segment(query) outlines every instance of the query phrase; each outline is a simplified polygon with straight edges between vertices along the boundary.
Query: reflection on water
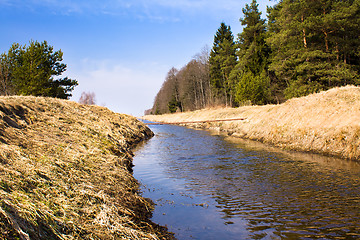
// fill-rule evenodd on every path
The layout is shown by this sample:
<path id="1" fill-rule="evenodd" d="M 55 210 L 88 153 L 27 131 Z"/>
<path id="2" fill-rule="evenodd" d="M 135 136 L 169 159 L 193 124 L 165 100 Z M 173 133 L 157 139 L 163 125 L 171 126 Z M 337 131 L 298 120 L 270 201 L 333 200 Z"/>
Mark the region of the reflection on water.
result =
<path id="1" fill-rule="evenodd" d="M 169 230 L 175 233 L 178 239 L 360 239 L 360 167 L 358 163 L 308 154 L 290 153 L 249 141 L 222 136 L 214 136 L 207 132 L 194 130 L 176 126 L 152 126 L 156 136 L 138 148 L 135 152 L 134 165 L 134 175 L 143 185 L 143 196 L 151 199 L 157 204 L 154 212 L 153 221 L 168 226 Z"/>

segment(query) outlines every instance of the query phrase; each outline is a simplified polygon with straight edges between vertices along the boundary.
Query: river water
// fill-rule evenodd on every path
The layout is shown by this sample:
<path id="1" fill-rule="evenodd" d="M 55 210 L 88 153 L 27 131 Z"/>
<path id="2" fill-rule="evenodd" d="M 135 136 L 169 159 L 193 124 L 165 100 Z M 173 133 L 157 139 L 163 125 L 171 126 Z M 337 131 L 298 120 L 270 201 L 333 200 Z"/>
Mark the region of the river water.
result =
<path id="1" fill-rule="evenodd" d="M 156 136 L 135 149 L 134 166 L 134 176 L 142 185 L 141 189 L 144 197 L 152 199 L 156 205 L 152 220 L 161 225 L 167 226 L 177 239 L 360 239 L 360 163 L 315 155 L 287 152 L 258 143 L 222 136 L 214 135 L 210 132 L 169 125 L 155 125 L 150 127 Z"/>

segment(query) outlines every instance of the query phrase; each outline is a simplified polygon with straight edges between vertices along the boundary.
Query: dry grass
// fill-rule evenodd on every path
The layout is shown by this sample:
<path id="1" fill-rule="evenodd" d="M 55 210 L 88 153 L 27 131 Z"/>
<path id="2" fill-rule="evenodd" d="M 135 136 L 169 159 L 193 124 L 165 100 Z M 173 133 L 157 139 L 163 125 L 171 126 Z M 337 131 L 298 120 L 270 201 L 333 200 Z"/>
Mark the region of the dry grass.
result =
<path id="1" fill-rule="evenodd" d="M 131 174 L 132 160 L 131 147 L 138 142 L 152 136 L 152 132 L 144 125 L 132 117 L 114 113 L 103 107 L 81 105 L 74 102 L 46 98 L 24 97 L 0 97 L 0 239 L 162 239 L 171 238 L 163 228 L 149 221 L 153 205 L 138 194 L 138 184 Z"/>
<path id="2" fill-rule="evenodd" d="M 191 124 L 192 127 L 211 129 L 228 132 L 228 134 L 239 137 L 260 141 L 288 149 L 315 152 L 349 159 L 360 160 L 360 87 L 348 86 L 346 87 L 336 88 L 316 94 L 313 94 L 305 97 L 292 99 L 280 105 L 252 106 L 246 106 L 234 109 L 229 108 L 200 110 L 200 111 L 154 116 L 145 116 L 144 119 L 161 122 L 200 121 L 218 119 L 227 119 L 245 117 L 246 121 L 237 121 L 214 123 Z"/>

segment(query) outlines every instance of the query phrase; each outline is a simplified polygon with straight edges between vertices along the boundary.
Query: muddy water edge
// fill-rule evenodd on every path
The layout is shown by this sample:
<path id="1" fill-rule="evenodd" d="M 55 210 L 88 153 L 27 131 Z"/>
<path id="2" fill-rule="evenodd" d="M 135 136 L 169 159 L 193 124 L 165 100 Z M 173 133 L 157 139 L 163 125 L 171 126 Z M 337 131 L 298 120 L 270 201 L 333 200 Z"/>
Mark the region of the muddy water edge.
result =
<path id="1" fill-rule="evenodd" d="M 270 147 L 256 142 L 218 135 L 208 131 L 191 129 L 179 126 L 163 125 L 150 126 L 155 136 L 135 149 L 134 166 L 134 175 L 141 183 L 144 197 L 152 199 L 156 205 L 152 220 L 161 225 L 165 225 L 174 233 L 177 239 L 360 239 L 360 164 L 356 162 L 310 154 L 289 152 Z"/>

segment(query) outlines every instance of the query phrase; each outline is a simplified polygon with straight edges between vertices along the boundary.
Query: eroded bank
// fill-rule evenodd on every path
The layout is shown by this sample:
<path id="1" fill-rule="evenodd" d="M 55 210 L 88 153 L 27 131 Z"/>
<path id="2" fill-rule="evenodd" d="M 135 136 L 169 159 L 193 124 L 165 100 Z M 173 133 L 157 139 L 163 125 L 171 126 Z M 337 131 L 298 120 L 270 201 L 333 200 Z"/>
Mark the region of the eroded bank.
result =
<path id="1" fill-rule="evenodd" d="M 151 130 L 133 117 L 114 113 L 104 107 L 80 105 L 74 102 L 48 98 L 26 97 L 0 97 L 0 239 L 161 239 L 172 238 L 166 229 L 151 222 L 150 218 L 153 205 L 150 201 L 141 197 L 138 191 L 139 186 L 132 174 L 132 148 L 139 142 L 152 136 Z"/>

